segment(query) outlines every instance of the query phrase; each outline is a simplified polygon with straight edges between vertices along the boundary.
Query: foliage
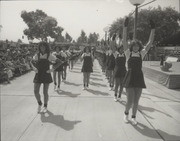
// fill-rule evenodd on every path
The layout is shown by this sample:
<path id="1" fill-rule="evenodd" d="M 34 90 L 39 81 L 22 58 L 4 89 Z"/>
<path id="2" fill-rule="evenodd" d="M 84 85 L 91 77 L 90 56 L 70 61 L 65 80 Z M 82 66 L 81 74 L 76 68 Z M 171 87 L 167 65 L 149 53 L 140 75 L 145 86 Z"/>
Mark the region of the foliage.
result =
<path id="1" fill-rule="evenodd" d="M 33 40 L 34 38 L 39 39 L 43 41 L 47 41 L 47 38 L 50 37 L 56 39 L 60 36 L 64 28 L 57 26 L 57 22 L 55 18 L 49 16 L 44 12 L 41 10 L 36 10 L 35 12 L 33 11 L 29 12 L 23 11 L 21 12 L 21 16 L 24 22 L 27 24 L 28 28 L 24 30 L 24 33 L 28 38 L 29 39 Z"/>
<path id="2" fill-rule="evenodd" d="M 19 39 L 18 38 L 17 43 L 22 43 L 22 41 L 23 40 Z"/>
<path id="3" fill-rule="evenodd" d="M 78 43 L 87 43 L 87 38 L 86 34 L 82 29 L 81 31 L 81 35 L 78 37 L 77 42 Z"/>
<path id="4" fill-rule="evenodd" d="M 65 37 L 66 42 L 71 42 L 72 41 L 72 37 L 67 33 L 66 32 Z"/>
<path id="5" fill-rule="evenodd" d="M 98 42 L 99 34 L 94 32 L 95 33 L 90 33 L 88 39 L 88 43 L 91 44 L 97 44 Z"/>
<path id="6" fill-rule="evenodd" d="M 157 43 L 167 38 L 172 36 L 173 34 L 177 33 L 180 28 L 180 27 L 178 24 L 178 20 L 180 20 L 180 13 L 179 13 L 171 7 L 167 7 L 163 9 L 159 6 L 158 8 L 154 8 L 142 9 L 138 14 L 137 33 L 137 39 L 139 39 L 141 40 L 143 44 L 147 43 L 151 28 L 150 30 L 149 20 L 151 19 L 155 22 L 156 26 L 156 30 L 155 39 L 154 43 Z M 120 18 L 113 22 L 112 24 L 109 31 L 110 37 L 114 34 L 112 33 L 118 33 L 118 35 L 121 35 L 122 33 L 123 27 L 123 23 L 125 18 Z M 131 39 L 133 34 L 134 26 L 134 17 L 131 17 L 133 16 L 129 14 L 129 23 L 128 27 L 129 37 Z"/>
<path id="7" fill-rule="evenodd" d="M 55 30 L 56 33 L 55 40 L 53 41 L 58 42 L 64 42 L 65 39 L 62 35 L 62 33 L 64 29 L 63 28 L 58 26 Z"/>

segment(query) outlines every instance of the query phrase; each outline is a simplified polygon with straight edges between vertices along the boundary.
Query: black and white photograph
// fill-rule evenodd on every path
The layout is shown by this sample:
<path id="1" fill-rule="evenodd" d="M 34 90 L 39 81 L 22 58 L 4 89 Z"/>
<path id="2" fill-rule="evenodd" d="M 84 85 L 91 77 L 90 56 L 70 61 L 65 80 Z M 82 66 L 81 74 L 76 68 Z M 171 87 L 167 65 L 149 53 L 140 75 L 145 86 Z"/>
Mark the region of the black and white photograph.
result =
<path id="1" fill-rule="evenodd" d="M 180 141 L 180 25 L 180 0 L 0 0 L 0 112 L 1 118 L 0 140 L 3 141 Z"/>

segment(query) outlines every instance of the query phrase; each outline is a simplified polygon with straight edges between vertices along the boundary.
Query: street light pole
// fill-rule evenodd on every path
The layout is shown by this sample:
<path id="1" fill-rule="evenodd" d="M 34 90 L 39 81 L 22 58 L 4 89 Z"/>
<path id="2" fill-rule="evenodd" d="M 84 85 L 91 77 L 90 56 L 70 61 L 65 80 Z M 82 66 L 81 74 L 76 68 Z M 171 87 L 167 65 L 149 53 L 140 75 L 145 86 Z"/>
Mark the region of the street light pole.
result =
<path id="1" fill-rule="evenodd" d="M 105 31 L 105 43 L 107 40 L 107 31 Z"/>
<path id="2" fill-rule="evenodd" d="M 134 28 L 134 32 L 133 39 L 135 40 L 136 39 L 137 31 L 137 26 L 138 12 L 138 6 L 144 2 L 146 0 L 129 0 L 132 5 L 136 6 L 135 11 L 135 15 Z"/>
<path id="3" fill-rule="evenodd" d="M 137 26 L 138 12 L 138 5 L 136 3 L 135 7 L 136 5 L 135 11 L 135 15 L 134 28 L 134 33 L 133 38 L 135 41 L 136 37 L 137 31 Z"/>
<path id="4" fill-rule="evenodd" d="M 109 30 L 109 26 L 108 26 L 103 29 L 105 33 L 105 44 L 107 41 L 107 34 Z"/>

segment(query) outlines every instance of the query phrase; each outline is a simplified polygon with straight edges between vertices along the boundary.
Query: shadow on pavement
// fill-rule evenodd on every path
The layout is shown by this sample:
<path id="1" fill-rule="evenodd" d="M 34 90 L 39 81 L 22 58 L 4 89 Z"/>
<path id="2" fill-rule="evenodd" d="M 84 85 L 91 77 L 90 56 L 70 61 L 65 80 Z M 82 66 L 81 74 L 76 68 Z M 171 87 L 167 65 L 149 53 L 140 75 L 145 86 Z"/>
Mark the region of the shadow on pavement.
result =
<path id="1" fill-rule="evenodd" d="M 180 92 L 180 89 L 173 89 L 174 91 L 179 92 Z"/>
<path id="2" fill-rule="evenodd" d="M 76 97 L 80 95 L 81 94 L 76 94 L 69 92 L 61 90 L 56 92 L 60 95 L 67 95 L 67 96 L 75 98 Z"/>
<path id="3" fill-rule="evenodd" d="M 75 70 L 80 70 L 82 69 L 78 67 L 74 67 L 72 71 Z"/>
<path id="4" fill-rule="evenodd" d="M 104 92 L 102 92 L 97 90 L 87 89 L 87 91 L 95 95 L 99 95 L 108 96 L 111 94 Z"/>
<path id="5" fill-rule="evenodd" d="M 90 79 L 99 81 L 103 81 L 103 79 L 98 78 L 94 77 L 90 77 Z"/>
<path id="6" fill-rule="evenodd" d="M 78 123 L 82 121 L 75 121 L 65 120 L 63 116 L 64 115 L 54 115 L 52 112 L 48 111 L 46 112 L 48 113 L 42 114 L 41 115 L 41 121 L 44 123 L 50 123 L 60 127 L 63 128 L 63 129 L 68 131 L 74 129 L 74 126 Z"/>
<path id="7" fill-rule="evenodd" d="M 93 73 L 101 73 L 99 71 L 93 70 Z"/>
<path id="8" fill-rule="evenodd" d="M 76 86 L 80 86 L 82 84 L 77 84 L 70 82 L 64 81 L 65 84 L 70 85 Z"/>
<path id="9" fill-rule="evenodd" d="M 152 112 L 158 112 L 163 114 L 167 116 L 172 118 L 172 116 L 168 114 L 156 109 L 151 107 L 147 107 L 140 105 L 139 104 L 138 109 L 142 112 L 143 112 L 143 113 L 144 115 L 152 119 L 154 119 L 148 115 L 144 113 L 143 110 L 145 111 Z"/>
<path id="10" fill-rule="evenodd" d="M 102 75 L 92 73 L 91 76 L 103 77 L 102 76 Z"/>
<path id="11" fill-rule="evenodd" d="M 151 119 L 155 119 L 154 118 L 148 115 L 144 112 L 143 113 L 143 109 L 144 111 L 153 112 L 158 112 L 163 114 L 167 116 L 172 118 L 172 116 L 163 112 L 159 110 L 157 110 L 151 107 L 147 107 L 140 105 L 138 105 L 138 111 L 139 111 L 145 116 Z M 126 101 L 120 101 L 122 102 L 118 101 L 119 103 L 125 106 L 126 106 Z"/>
<path id="12" fill-rule="evenodd" d="M 75 73 L 83 73 L 80 71 L 75 71 L 73 70 L 70 72 Z"/>
<path id="13" fill-rule="evenodd" d="M 175 140 L 179 140 L 180 138 L 180 136 L 172 135 L 165 132 L 161 130 L 157 129 L 158 130 L 152 129 L 150 129 L 150 128 L 146 126 L 141 123 L 138 122 L 137 126 L 133 126 L 138 132 L 145 136 L 156 139 L 169 140 L 173 140 L 171 139 Z M 158 135 L 156 136 L 155 137 L 154 132 L 157 132 Z M 165 139 L 163 138 L 166 137 Z"/>
<path id="14" fill-rule="evenodd" d="M 90 84 L 95 86 L 106 87 L 108 86 L 103 84 L 92 82 L 91 80 Z"/>
<path id="15" fill-rule="evenodd" d="M 178 101 L 180 99 L 174 100 L 164 97 L 158 96 L 157 95 L 149 94 L 143 92 L 142 94 L 145 95 L 154 97 L 166 100 L 174 102 Z M 142 97 L 144 98 L 151 99 L 151 98 L 143 96 Z"/>

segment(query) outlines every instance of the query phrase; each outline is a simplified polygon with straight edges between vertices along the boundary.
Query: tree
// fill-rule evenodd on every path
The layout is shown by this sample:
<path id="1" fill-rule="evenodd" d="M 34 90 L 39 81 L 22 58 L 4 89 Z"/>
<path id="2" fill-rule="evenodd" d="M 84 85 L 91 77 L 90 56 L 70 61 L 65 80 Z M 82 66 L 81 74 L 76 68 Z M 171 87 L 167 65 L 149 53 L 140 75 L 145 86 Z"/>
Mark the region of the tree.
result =
<path id="1" fill-rule="evenodd" d="M 111 38 L 114 33 L 118 33 L 121 34 L 123 30 L 123 26 L 124 18 L 120 18 L 118 19 L 112 23 L 109 29 L 109 35 Z"/>
<path id="2" fill-rule="evenodd" d="M 22 43 L 22 41 L 23 40 L 19 39 L 18 38 L 17 43 Z"/>
<path id="3" fill-rule="evenodd" d="M 62 33 L 64 29 L 63 28 L 58 26 L 55 30 L 56 33 L 55 40 L 53 41 L 58 42 L 64 42 L 65 38 L 64 40 L 64 36 L 62 36 Z"/>
<path id="4" fill-rule="evenodd" d="M 163 9 L 159 6 L 158 8 L 154 8 L 142 9 L 138 14 L 137 33 L 137 39 L 140 39 L 144 45 L 145 44 L 146 44 L 148 40 L 150 32 L 149 20 L 151 19 L 155 22 L 156 26 L 156 31 L 154 43 L 157 43 L 169 37 L 170 37 L 178 31 L 180 27 L 178 24 L 178 20 L 180 19 L 180 14 L 171 7 L 167 7 Z M 112 24 L 109 30 L 110 37 L 111 35 L 112 37 L 113 33 L 119 33 L 119 35 L 122 34 L 122 33 L 124 18 L 119 18 L 113 23 Z M 129 25 L 128 27 L 129 37 L 131 40 L 134 30 L 134 17 L 130 16 L 130 13 L 129 16 Z"/>
<path id="5" fill-rule="evenodd" d="M 97 33 L 96 35 L 95 31 L 92 35 L 92 33 L 89 34 L 88 41 L 89 44 L 97 44 L 98 42 L 99 34 Z"/>
<path id="6" fill-rule="evenodd" d="M 59 34 L 59 28 L 62 33 L 63 28 L 58 26 L 57 27 L 57 22 L 55 18 L 49 16 L 44 12 L 41 10 L 36 10 L 35 12 L 33 11 L 29 12 L 23 11 L 21 12 L 21 16 L 24 22 L 27 24 L 28 28 L 24 30 L 24 33 L 28 38 L 29 39 L 33 40 L 35 38 L 39 40 L 46 41 L 47 41 L 47 37 L 50 37 L 56 39 Z"/>
<path id="7" fill-rule="evenodd" d="M 81 29 L 81 34 L 79 38 L 78 36 L 77 43 L 87 43 L 87 38 L 86 33 L 82 30 Z"/>
<path id="8" fill-rule="evenodd" d="M 150 31 L 149 22 L 147 22 L 151 19 L 155 22 L 156 26 L 156 31 L 155 38 L 154 42 L 157 43 L 167 38 L 172 36 L 173 34 L 177 33 L 178 29 L 180 28 L 178 24 L 178 19 L 180 19 L 180 13 L 177 12 L 177 11 L 170 7 L 167 7 L 163 9 L 159 6 L 158 8 L 153 8 L 152 11 L 149 7 L 149 9 L 144 9 L 139 12 L 138 26 L 137 31 L 137 37 L 139 40 L 140 38 L 142 42 L 145 43 L 148 41 Z"/>
<path id="9" fill-rule="evenodd" d="M 65 36 L 65 40 L 68 42 L 71 42 L 72 41 L 72 37 L 66 32 Z"/>

